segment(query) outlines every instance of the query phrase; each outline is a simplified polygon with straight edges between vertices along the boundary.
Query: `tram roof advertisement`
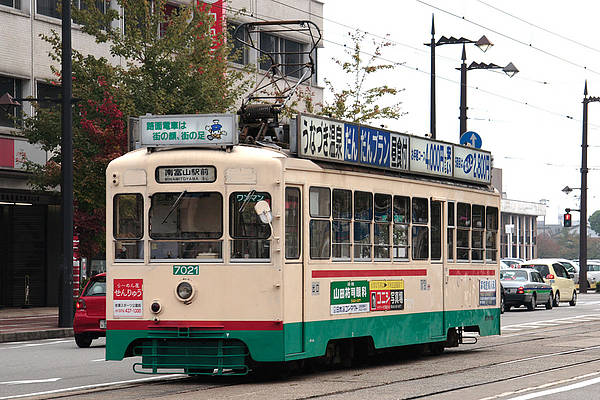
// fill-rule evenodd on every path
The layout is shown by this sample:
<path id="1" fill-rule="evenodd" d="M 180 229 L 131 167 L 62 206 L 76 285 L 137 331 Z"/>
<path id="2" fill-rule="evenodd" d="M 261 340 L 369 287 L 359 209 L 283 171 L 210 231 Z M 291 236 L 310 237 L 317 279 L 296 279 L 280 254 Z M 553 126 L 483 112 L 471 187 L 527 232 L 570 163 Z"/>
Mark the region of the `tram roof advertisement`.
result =
<path id="1" fill-rule="evenodd" d="M 233 114 L 196 114 L 194 115 L 150 115 L 140 116 L 140 131 L 141 145 L 150 147 L 165 146 L 229 146 L 236 145 L 238 141 L 237 126 L 237 116 Z"/>
<path id="2" fill-rule="evenodd" d="M 491 184 L 491 153 L 479 149 L 423 138 L 386 130 L 312 115 L 298 114 L 298 156 L 305 158 L 361 165 L 377 168 L 439 177 L 486 184 Z"/>

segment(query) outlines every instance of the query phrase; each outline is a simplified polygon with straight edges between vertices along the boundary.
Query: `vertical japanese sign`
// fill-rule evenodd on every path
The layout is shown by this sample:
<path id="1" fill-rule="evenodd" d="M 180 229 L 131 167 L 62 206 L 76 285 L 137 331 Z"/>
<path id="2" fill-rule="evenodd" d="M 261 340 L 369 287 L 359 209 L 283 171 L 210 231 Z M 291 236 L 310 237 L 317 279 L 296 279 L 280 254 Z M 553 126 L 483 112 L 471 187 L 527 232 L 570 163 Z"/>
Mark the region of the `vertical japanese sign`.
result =
<path id="1" fill-rule="evenodd" d="M 414 137 L 410 137 L 410 170 L 414 172 L 431 175 L 443 176 L 448 177 L 452 177 L 453 169 L 453 145 Z"/>
<path id="2" fill-rule="evenodd" d="M 496 279 L 481 279 L 479 282 L 479 306 L 492 306 L 496 305 Z"/>
<path id="3" fill-rule="evenodd" d="M 332 121 L 319 118 L 303 117 L 300 124 L 301 134 L 301 151 L 305 154 L 324 159 L 344 161 L 343 134 L 344 124 L 339 122 Z"/>
<path id="4" fill-rule="evenodd" d="M 73 282 L 73 297 L 75 298 L 79 297 L 80 291 L 80 265 L 79 246 L 80 240 L 79 242 L 79 237 L 78 233 L 74 233 L 72 242 L 73 244 L 73 266 L 72 270 Z"/>
<path id="5" fill-rule="evenodd" d="M 347 281 L 331 282 L 330 291 L 330 300 L 331 314 L 333 315 L 369 312 L 369 298 L 368 281 L 364 280 L 365 281 Z"/>
<path id="6" fill-rule="evenodd" d="M 370 311 L 404 310 L 404 280 L 395 280 L 391 281 L 369 281 L 370 297 Z"/>
<path id="7" fill-rule="evenodd" d="M 114 279 L 113 284 L 113 314 L 115 318 L 125 317 L 128 318 L 142 318 L 143 312 L 143 279 Z"/>
<path id="8" fill-rule="evenodd" d="M 223 0 L 198 0 L 197 4 L 198 8 L 202 11 L 207 11 L 213 22 L 210 31 L 210 33 L 213 38 L 213 42 L 212 51 L 214 51 L 221 46 L 223 41 L 222 36 L 224 24 L 225 24 L 223 8 Z"/>
<path id="9" fill-rule="evenodd" d="M 454 160 L 454 176 L 459 179 L 487 183 L 491 183 L 491 153 L 475 149 L 470 147 L 454 146 L 455 157 Z"/>

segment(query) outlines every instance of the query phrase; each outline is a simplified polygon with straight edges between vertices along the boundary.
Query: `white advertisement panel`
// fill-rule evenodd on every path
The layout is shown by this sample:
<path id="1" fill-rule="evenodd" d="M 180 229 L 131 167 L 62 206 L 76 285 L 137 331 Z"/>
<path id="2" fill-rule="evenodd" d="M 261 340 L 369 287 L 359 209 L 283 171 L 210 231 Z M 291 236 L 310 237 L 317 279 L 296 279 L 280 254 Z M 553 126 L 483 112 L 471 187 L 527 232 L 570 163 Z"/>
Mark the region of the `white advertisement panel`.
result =
<path id="1" fill-rule="evenodd" d="M 452 177 L 453 169 L 453 145 L 415 137 L 410 137 L 410 171 L 416 173 L 433 175 L 447 177 Z"/>
<path id="2" fill-rule="evenodd" d="M 454 146 L 454 177 L 458 179 L 483 183 L 491 183 L 491 153 L 468 147 L 458 146 Z"/>
<path id="3" fill-rule="evenodd" d="M 140 133 L 142 146 L 224 146 L 237 144 L 238 137 L 237 130 L 237 116 L 233 114 L 203 114 L 201 115 L 148 115 L 140 117 Z"/>
<path id="4" fill-rule="evenodd" d="M 309 117 L 302 115 L 299 122 L 300 136 L 300 147 L 299 151 L 301 154 L 309 157 L 335 161 L 344 161 L 344 123 L 320 118 Z"/>

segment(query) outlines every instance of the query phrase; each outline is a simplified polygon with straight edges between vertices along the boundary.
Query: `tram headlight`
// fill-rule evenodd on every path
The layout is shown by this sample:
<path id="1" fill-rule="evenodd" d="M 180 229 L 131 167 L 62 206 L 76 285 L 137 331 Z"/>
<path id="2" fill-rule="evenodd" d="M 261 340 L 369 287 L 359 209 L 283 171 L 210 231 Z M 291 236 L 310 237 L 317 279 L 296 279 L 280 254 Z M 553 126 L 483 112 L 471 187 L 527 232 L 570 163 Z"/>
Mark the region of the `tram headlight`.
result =
<path id="1" fill-rule="evenodd" d="M 176 290 L 176 294 L 179 299 L 185 302 L 190 301 L 194 293 L 193 287 L 189 282 L 183 281 L 178 284 Z"/>
<path id="2" fill-rule="evenodd" d="M 157 300 L 153 301 L 150 307 L 152 312 L 153 313 L 158 314 L 161 310 L 161 305 Z"/>

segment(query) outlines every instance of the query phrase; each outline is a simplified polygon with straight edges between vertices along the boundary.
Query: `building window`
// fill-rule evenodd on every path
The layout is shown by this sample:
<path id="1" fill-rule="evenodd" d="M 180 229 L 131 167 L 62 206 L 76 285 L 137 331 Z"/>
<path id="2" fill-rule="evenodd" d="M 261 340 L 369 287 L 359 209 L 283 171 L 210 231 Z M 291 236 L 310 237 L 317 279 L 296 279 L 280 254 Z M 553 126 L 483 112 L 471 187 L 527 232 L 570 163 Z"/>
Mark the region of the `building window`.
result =
<path id="1" fill-rule="evenodd" d="M 17 9 L 20 9 L 21 7 L 21 1 L 19 0 L 0 0 L 0 5 L 3 5 Z"/>
<path id="2" fill-rule="evenodd" d="M 22 81 L 18 79 L 0 76 L 0 97 L 6 93 L 10 94 L 13 97 L 18 98 L 22 97 Z M 0 110 L 0 126 L 9 127 L 15 127 L 19 125 L 22 113 L 22 106 L 10 106 L 6 113 L 4 110 Z"/>
<path id="3" fill-rule="evenodd" d="M 62 7 L 60 0 L 37 0 L 37 13 L 43 15 L 55 18 L 61 18 L 61 12 L 59 11 L 59 7 Z M 103 0 L 95 0 L 95 7 L 103 13 L 107 13 L 106 12 L 110 5 L 110 2 Z M 87 5 L 85 0 L 72 0 L 72 8 L 83 10 L 87 9 Z M 78 23 L 76 19 L 72 20 L 76 23 Z M 5 0 L 0 0 L 1 1 L 7 1 Z"/>
<path id="4" fill-rule="evenodd" d="M 269 71 L 272 64 L 281 64 L 281 69 L 276 72 L 297 78 L 302 77 L 304 58 L 304 44 L 299 42 L 275 36 L 268 33 L 260 32 L 260 48 L 263 53 L 260 56 L 260 61 L 259 65 L 261 70 Z M 272 61 L 267 54 L 273 57 Z"/>
<path id="5" fill-rule="evenodd" d="M 229 61 L 235 63 L 239 64 L 244 65 L 248 64 L 248 52 L 245 45 L 237 39 L 247 41 L 246 31 L 242 29 L 237 31 L 237 36 L 236 34 L 236 30 L 240 24 L 236 24 L 228 22 L 227 28 L 229 35 L 229 39 L 231 42 L 231 46 L 230 44 L 231 51 L 229 55 Z"/>
<path id="6" fill-rule="evenodd" d="M 163 37 L 165 34 L 168 27 L 170 23 L 170 19 L 172 15 L 178 15 L 180 11 L 180 10 L 179 6 L 173 4 L 167 3 L 164 6 L 164 12 L 165 22 L 160 23 L 159 30 L 159 37 Z"/>

